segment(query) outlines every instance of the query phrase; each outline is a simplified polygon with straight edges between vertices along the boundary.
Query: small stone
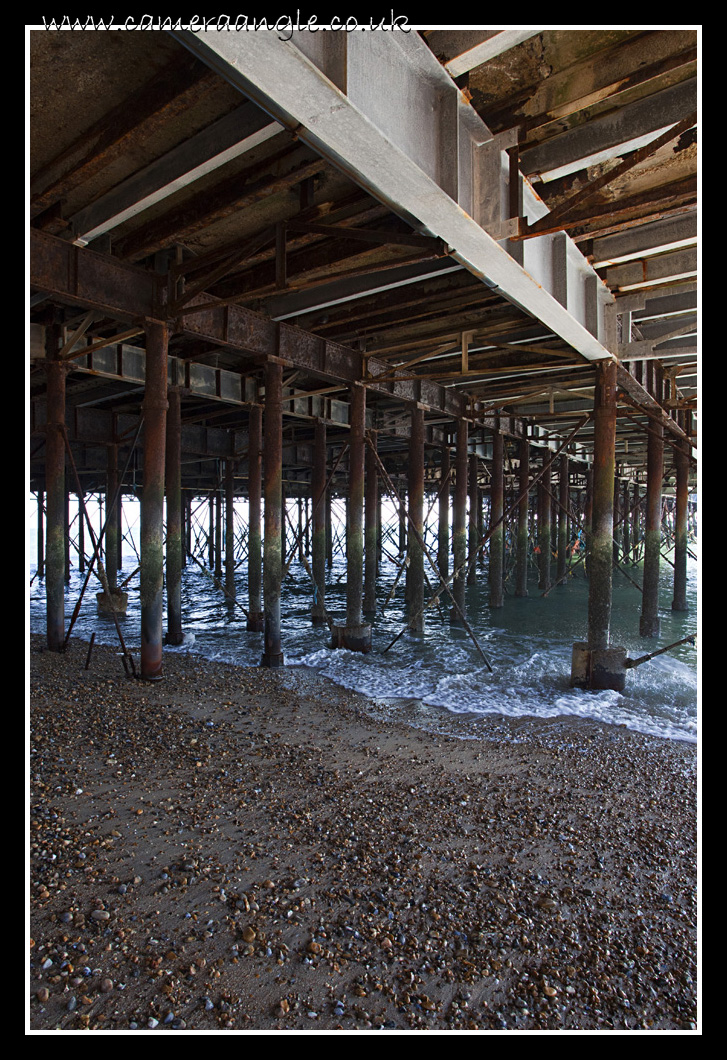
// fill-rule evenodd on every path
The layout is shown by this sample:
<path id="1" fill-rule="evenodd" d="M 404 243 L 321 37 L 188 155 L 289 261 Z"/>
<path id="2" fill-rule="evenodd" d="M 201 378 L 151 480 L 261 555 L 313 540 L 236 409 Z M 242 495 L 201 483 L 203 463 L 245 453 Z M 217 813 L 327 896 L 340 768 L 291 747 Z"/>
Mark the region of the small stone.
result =
<path id="1" fill-rule="evenodd" d="M 91 914 L 92 919 L 98 922 L 102 922 L 107 920 L 111 917 L 109 911 L 102 909 L 95 909 Z"/>
<path id="2" fill-rule="evenodd" d="M 36 993 L 36 997 L 40 1003 L 44 1003 L 48 1001 L 49 997 L 49 990 L 45 987 L 41 987 Z"/>
<path id="3" fill-rule="evenodd" d="M 249 943 L 255 940 L 256 936 L 256 933 L 252 927 L 248 925 L 243 930 L 242 935 L 244 940 Z"/>
<path id="4" fill-rule="evenodd" d="M 107 993 L 113 990 L 114 985 L 113 981 L 109 978 L 105 978 L 100 985 L 100 989 L 102 993 Z"/>

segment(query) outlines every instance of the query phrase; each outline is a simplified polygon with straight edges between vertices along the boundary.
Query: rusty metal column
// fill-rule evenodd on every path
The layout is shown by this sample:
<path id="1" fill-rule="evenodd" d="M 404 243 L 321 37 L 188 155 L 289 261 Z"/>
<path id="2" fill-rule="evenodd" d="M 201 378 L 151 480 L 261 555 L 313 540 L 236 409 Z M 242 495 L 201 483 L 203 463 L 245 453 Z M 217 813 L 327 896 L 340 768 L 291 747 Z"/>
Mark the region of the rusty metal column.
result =
<path id="1" fill-rule="evenodd" d="M 621 521 L 621 512 L 620 507 L 621 495 L 620 482 L 617 469 L 616 476 L 614 480 L 613 523 L 613 552 L 614 562 L 618 562 L 623 552 L 623 537 Z"/>
<path id="2" fill-rule="evenodd" d="M 265 493 L 263 586 L 264 600 L 264 652 L 261 662 L 264 667 L 279 667 L 284 664 L 281 642 L 282 529 L 283 498 L 282 483 L 283 460 L 282 455 L 282 364 L 268 360 L 265 367 L 264 462 Z"/>
<path id="3" fill-rule="evenodd" d="M 467 554 L 467 535 L 466 520 L 468 456 L 467 452 L 468 438 L 468 426 L 466 420 L 462 419 L 457 421 L 457 432 L 455 462 L 455 480 L 453 514 L 453 565 L 454 571 L 453 596 L 461 612 L 465 614 L 466 562 Z M 456 625 L 462 624 L 455 607 L 450 611 L 450 623 Z"/>
<path id="4" fill-rule="evenodd" d="M 181 592 L 182 548 L 181 521 L 181 396 L 178 389 L 172 387 L 168 392 L 168 407 L 166 427 L 165 481 L 167 526 L 166 555 L 167 623 L 166 644 L 180 645 L 183 641 Z"/>
<path id="5" fill-rule="evenodd" d="M 490 603 L 491 608 L 499 608 L 504 606 L 504 587 L 503 583 L 504 563 L 504 522 L 502 521 L 504 513 L 504 436 L 496 430 L 493 434 L 493 456 L 492 467 L 490 525 L 491 529 L 489 569 Z"/>
<path id="6" fill-rule="evenodd" d="M 106 524 L 105 542 L 106 546 L 106 574 L 109 588 L 112 593 L 116 591 L 118 586 L 118 505 L 115 499 L 118 488 L 118 450 L 116 445 L 110 445 L 107 450 Z M 81 506 L 79 502 L 79 570 L 80 568 L 80 551 L 83 541 L 83 535 L 80 529 L 83 523 Z"/>
<path id="7" fill-rule="evenodd" d="M 613 526 L 613 488 L 615 468 L 616 401 L 615 364 L 598 365 L 596 380 L 596 403 L 594 415 L 594 449 L 592 509 L 590 551 L 590 570 L 588 644 L 591 649 L 604 649 L 608 647 L 611 615 L 613 552 L 612 544 Z"/>
<path id="8" fill-rule="evenodd" d="M 228 600 L 234 601 L 236 597 L 235 574 L 235 537 L 234 504 L 234 487 L 235 461 L 228 458 L 225 462 L 225 588 Z"/>
<path id="9" fill-rule="evenodd" d="M 314 435 L 313 465 L 311 481 L 312 505 L 312 570 L 314 583 L 314 596 L 311 615 L 312 623 L 318 625 L 326 623 L 325 591 L 326 567 L 326 516 L 329 497 L 326 489 L 327 469 L 326 427 L 324 420 L 316 419 Z"/>
<path id="10" fill-rule="evenodd" d="M 671 607 L 675 611 L 688 611 L 688 606 L 686 593 L 687 583 L 687 566 L 688 534 L 687 529 L 689 460 L 686 453 L 679 448 L 676 453 L 676 511 L 675 534 L 674 577 L 674 594 Z"/>
<path id="11" fill-rule="evenodd" d="M 369 434 L 370 445 L 366 448 L 365 470 L 366 478 L 365 490 L 364 531 L 365 564 L 363 609 L 365 613 L 374 614 L 376 610 L 376 580 L 378 569 L 378 475 L 376 460 L 377 432 L 372 430 Z"/>
<path id="12" fill-rule="evenodd" d="M 477 558 L 479 540 L 478 533 L 478 527 L 481 516 L 481 506 L 478 485 L 478 458 L 476 452 L 469 455 L 469 508 L 468 531 L 468 563 L 467 584 L 477 585 Z"/>
<path id="13" fill-rule="evenodd" d="M 45 453 L 46 501 L 46 576 L 47 644 L 50 651 L 62 651 L 64 643 L 65 528 L 66 495 L 65 484 L 65 445 L 64 441 L 66 376 L 66 366 L 57 358 L 62 336 L 61 327 L 51 324 L 46 331 L 47 415 Z"/>
<path id="14" fill-rule="evenodd" d="M 332 485 L 326 492 L 325 500 L 324 504 L 325 508 L 326 548 L 326 561 L 328 568 L 332 568 L 333 552 L 333 536 L 332 513 Z"/>
<path id="15" fill-rule="evenodd" d="M 659 573 L 661 529 L 661 498 L 664 458 L 663 426 L 651 422 L 648 431 L 647 454 L 647 486 L 642 608 L 639 631 L 642 637 L 655 637 L 659 635 L 660 625 L 658 611 Z"/>
<path id="16" fill-rule="evenodd" d="M 567 566 L 567 552 L 569 536 L 568 516 L 569 504 L 569 460 L 567 454 L 562 453 L 560 460 L 558 527 L 557 562 L 556 581 L 562 585 L 566 576 Z"/>
<path id="17" fill-rule="evenodd" d="M 144 417 L 144 459 L 140 538 L 141 548 L 141 678 L 154 680 L 162 677 L 163 579 L 164 569 L 163 523 L 164 505 L 165 437 L 166 433 L 168 332 L 166 325 L 154 323 L 146 323 L 145 392 L 142 406 Z"/>
<path id="18" fill-rule="evenodd" d="M 64 577 L 66 582 L 70 581 L 71 560 L 70 555 L 70 491 L 66 491 L 64 501 Z M 98 554 L 101 558 L 101 549 Z M 80 507 L 78 515 L 80 516 Z"/>
<path id="19" fill-rule="evenodd" d="M 264 631 L 264 616 L 262 604 L 262 546 L 261 523 L 262 461 L 262 407 L 254 404 L 250 410 L 249 426 L 248 469 L 248 515 L 249 519 L 248 540 L 248 614 L 246 626 L 248 631 L 259 632 Z"/>
<path id="20" fill-rule="evenodd" d="M 214 566 L 214 562 L 215 552 L 214 547 L 215 533 L 214 529 L 215 523 L 214 515 L 215 511 L 214 493 L 211 493 L 208 502 L 208 540 L 207 544 L 208 558 L 208 566 L 211 571 Z"/>
<path id="21" fill-rule="evenodd" d="M 450 491 L 451 483 L 449 479 L 451 465 L 449 448 L 445 446 L 442 450 L 441 461 L 439 502 L 438 503 L 438 549 L 437 562 L 439 572 L 442 578 L 446 580 L 449 574 L 449 532 L 450 510 Z"/>
<path id="22" fill-rule="evenodd" d="M 85 573 L 85 520 L 80 516 L 78 528 L 78 567 L 79 573 Z M 78 501 L 79 515 L 82 516 L 82 506 L 84 502 L 84 494 L 81 492 L 77 494 Z"/>
<path id="23" fill-rule="evenodd" d="M 364 495 L 366 390 L 363 386 L 353 385 L 350 390 L 349 488 L 347 509 L 346 542 L 347 583 L 346 598 L 346 625 L 332 627 L 332 647 L 368 652 L 371 646 L 371 627 L 363 623 L 362 607 L 363 589 L 363 509 Z"/>
<path id="24" fill-rule="evenodd" d="M 586 474 L 585 506 L 584 509 L 584 531 L 586 555 L 584 562 L 584 569 L 586 577 L 590 577 L 591 557 L 592 523 L 593 523 L 593 469 L 589 469 Z"/>
<path id="25" fill-rule="evenodd" d="M 629 502 L 629 483 L 625 481 L 622 488 L 622 496 L 621 500 L 623 515 L 622 533 L 623 551 L 623 561 L 626 562 L 630 557 L 631 550 L 632 546 L 631 541 L 631 516 Z"/>
<path id="26" fill-rule="evenodd" d="M 538 515 L 539 581 L 539 589 L 548 590 L 551 586 L 551 499 L 550 494 L 551 472 L 549 468 L 543 475 L 538 485 Z M 546 462 L 549 458 L 549 451 L 545 451 L 543 458 Z"/>
<path id="27" fill-rule="evenodd" d="M 521 497 L 518 507 L 518 519 L 516 561 L 516 580 L 515 597 L 524 597 L 528 595 L 527 581 L 528 571 L 528 539 L 529 497 L 528 493 L 529 477 L 529 443 L 527 438 L 521 438 L 519 449 L 519 490 Z"/>
<path id="28" fill-rule="evenodd" d="M 37 495 L 37 574 L 38 578 L 44 578 L 45 562 L 44 548 L 45 540 L 44 511 L 44 491 L 39 489 Z"/>
<path id="29" fill-rule="evenodd" d="M 590 569 L 587 643 L 573 645 L 571 684 L 588 688 L 624 690 L 626 649 L 609 647 L 612 594 L 613 552 L 613 511 L 617 409 L 616 402 L 616 362 L 598 362 L 596 378 L 594 417 L 593 504 L 590 540 Z"/>
<path id="30" fill-rule="evenodd" d="M 424 553 L 416 534 L 423 540 L 424 528 L 424 413 L 421 407 L 413 407 L 411 415 L 411 433 L 408 470 L 409 490 L 409 509 L 410 523 L 408 531 L 409 575 L 408 626 L 411 631 L 421 633 L 424 629 Z"/>
<path id="31" fill-rule="evenodd" d="M 215 494 L 215 541 L 214 550 L 215 554 L 214 573 L 217 578 L 221 580 L 222 570 L 222 499 L 221 488 L 218 481 Z"/>

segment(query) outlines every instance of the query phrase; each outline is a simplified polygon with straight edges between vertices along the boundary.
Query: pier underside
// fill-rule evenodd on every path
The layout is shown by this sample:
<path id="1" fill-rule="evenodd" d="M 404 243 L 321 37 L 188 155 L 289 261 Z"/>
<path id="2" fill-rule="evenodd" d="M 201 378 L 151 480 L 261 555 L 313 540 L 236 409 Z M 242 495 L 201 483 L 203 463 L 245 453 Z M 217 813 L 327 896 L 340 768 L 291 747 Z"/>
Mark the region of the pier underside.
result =
<path id="1" fill-rule="evenodd" d="M 658 636 L 657 583 L 666 526 L 674 544 L 674 609 L 683 609 L 690 501 L 697 479 L 697 32 L 688 30 L 494 30 L 349 33 L 188 31 L 92 32 L 37 29 L 30 36 L 29 489 L 39 497 L 39 567 L 48 589 L 48 647 L 62 651 L 68 630 L 62 587 L 70 561 L 100 569 L 108 599 L 116 595 L 118 505 L 131 492 L 141 500 L 141 677 L 163 675 L 163 642 L 179 643 L 184 629 L 178 594 L 182 565 L 192 559 L 213 569 L 221 590 L 244 605 L 249 631 L 265 631 L 264 666 L 282 666 L 286 647 L 279 603 L 287 553 L 295 540 L 310 569 L 313 621 L 330 623 L 334 644 L 369 650 L 381 499 L 399 510 L 410 631 L 425 635 L 426 580 L 465 628 L 464 586 L 478 558 L 488 558 L 491 608 L 527 591 L 522 580 L 502 587 L 509 541 L 518 569 L 535 549 L 544 592 L 583 560 L 590 582 L 589 622 L 572 679 L 589 687 L 620 687 L 624 656 L 609 638 L 612 569 L 644 558 L 641 636 Z M 335 624 L 325 608 L 326 510 L 332 496 L 346 498 L 347 611 Z M 100 543 L 79 519 L 70 554 L 67 495 L 105 497 L 106 529 Z M 208 536 L 195 558 L 189 535 L 190 511 L 209 504 Z M 234 500 L 246 498 L 245 563 L 235 551 Z M 439 509 L 439 545 L 433 554 L 423 537 L 424 512 Z M 285 525 L 297 500 L 300 521 Z"/>

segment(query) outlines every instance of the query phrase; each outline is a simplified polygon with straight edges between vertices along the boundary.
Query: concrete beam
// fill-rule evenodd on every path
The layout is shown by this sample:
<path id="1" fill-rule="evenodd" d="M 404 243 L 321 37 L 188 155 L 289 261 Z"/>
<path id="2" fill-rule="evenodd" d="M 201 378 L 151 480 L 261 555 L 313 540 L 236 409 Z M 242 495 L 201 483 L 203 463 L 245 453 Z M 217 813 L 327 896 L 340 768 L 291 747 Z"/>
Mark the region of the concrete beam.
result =
<path id="1" fill-rule="evenodd" d="M 418 35 L 382 33 L 337 35 L 346 51 L 346 76 L 343 88 L 330 79 L 323 50 L 313 58 L 304 53 L 312 35 L 294 34 L 292 41 L 281 41 L 276 33 L 236 34 L 180 31 L 173 36 L 320 154 L 421 232 L 439 237 L 452 248 L 452 257 L 546 325 L 590 361 L 611 358 L 608 348 L 588 327 L 593 317 L 584 306 L 596 293 L 600 304 L 611 299 L 607 291 L 589 290 L 588 280 L 598 279 L 583 258 L 573 305 L 579 307 L 579 316 L 564 308 L 549 291 L 550 237 L 540 237 L 547 263 L 543 265 L 534 249 L 526 270 L 474 220 L 479 197 L 479 149 L 493 138 Z"/>

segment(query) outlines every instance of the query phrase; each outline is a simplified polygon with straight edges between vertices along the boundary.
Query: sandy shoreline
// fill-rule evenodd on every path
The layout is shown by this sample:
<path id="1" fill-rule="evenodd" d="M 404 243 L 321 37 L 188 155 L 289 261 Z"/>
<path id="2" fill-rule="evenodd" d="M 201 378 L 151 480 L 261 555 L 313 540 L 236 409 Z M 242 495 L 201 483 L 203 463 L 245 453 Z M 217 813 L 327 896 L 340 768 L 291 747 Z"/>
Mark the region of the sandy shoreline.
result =
<path id="1" fill-rule="evenodd" d="M 30 638 L 30 938 L 29 1029 L 301 1031 L 580 1029 L 697 1029 L 696 911 L 696 747 L 579 720 L 484 720 L 479 739 L 460 740 L 369 717 L 367 701 L 300 667 L 277 673 L 167 653 L 163 682 L 144 683 L 127 678 L 116 650 L 98 645 L 85 671 L 87 644 L 73 639 L 65 656 L 42 651 L 43 637 Z"/>

